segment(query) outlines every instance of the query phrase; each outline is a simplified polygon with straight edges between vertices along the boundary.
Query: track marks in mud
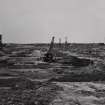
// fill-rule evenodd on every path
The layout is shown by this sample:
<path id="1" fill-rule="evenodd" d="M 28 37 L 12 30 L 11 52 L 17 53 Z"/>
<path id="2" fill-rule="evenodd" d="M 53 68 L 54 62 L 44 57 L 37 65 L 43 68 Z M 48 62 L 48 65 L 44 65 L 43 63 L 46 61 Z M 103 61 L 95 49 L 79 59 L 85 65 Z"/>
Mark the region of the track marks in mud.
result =
<path id="1" fill-rule="evenodd" d="M 104 83 L 100 83 L 96 82 L 98 83 L 88 82 L 57 82 L 56 84 L 64 89 L 62 90 L 64 91 L 59 91 L 59 93 L 58 97 L 54 100 L 52 105 L 104 105 L 105 103 L 105 90 L 104 92 L 105 88 L 105 84 Z"/>

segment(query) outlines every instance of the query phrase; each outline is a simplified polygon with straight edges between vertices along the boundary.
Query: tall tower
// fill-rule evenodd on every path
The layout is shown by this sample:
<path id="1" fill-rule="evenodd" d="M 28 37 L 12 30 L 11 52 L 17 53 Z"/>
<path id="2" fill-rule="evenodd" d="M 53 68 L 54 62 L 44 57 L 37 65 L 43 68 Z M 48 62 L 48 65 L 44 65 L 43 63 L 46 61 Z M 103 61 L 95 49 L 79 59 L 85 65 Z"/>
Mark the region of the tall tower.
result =
<path id="1" fill-rule="evenodd" d="M 65 50 L 67 50 L 68 46 L 67 37 L 65 37 Z"/>
<path id="2" fill-rule="evenodd" d="M 2 35 L 0 33 L 0 49 L 2 49 Z"/>
<path id="3" fill-rule="evenodd" d="M 53 53 L 52 52 L 54 45 L 54 41 L 55 37 L 53 35 L 51 42 L 50 47 L 48 51 L 49 53 Z"/>
<path id="4" fill-rule="evenodd" d="M 61 48 L 61 38 L 59 38 L 59 48 Z"/>

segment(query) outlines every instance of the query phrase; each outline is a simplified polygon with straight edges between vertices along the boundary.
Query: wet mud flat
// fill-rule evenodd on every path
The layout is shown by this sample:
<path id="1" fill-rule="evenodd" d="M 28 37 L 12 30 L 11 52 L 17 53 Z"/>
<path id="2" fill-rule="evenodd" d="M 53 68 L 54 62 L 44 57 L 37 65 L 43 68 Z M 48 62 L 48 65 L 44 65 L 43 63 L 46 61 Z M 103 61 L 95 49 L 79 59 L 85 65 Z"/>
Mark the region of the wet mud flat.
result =
<path id="1" fill-rule="evenodd" d="M 1 70 L 0 71 L 0 104 L 5 105 L 58 105 L 104 105 L 105 103 L 104 101 L 105 97 L 105 82 L 104 84 L 105 77 L 105 73 L 104 52 L 104 48 L 105 46 L 91 46 L 92 52 L 89 54 L 85 47 L 76 45 L 71 48 L 69 52 L 78 56 L 85 57 L 89 57 L 96 60 L 94 60 L 94 64 L 83 67 L 78 67 L 72 66 L 68 64 L 54 63 L 46 63 L 42 61 L 39 56 L 44 54 L 43 48 L 49 47 L 44 46 L 26 45 L 8 45 L 8 47 L 4 48 L 5 54 L 5 56 L 8 56 L 7 63 L 7 65 L 0 66 Z M 100 52 L 98 51 L 100 48 Z"/>
<path id="2" fill-rule="evenodd" d="M 50 105 L 104 105 L 105 103 L 105 83 L 97 82 L 56 82 L 57 85 L 63 88 L 63 90 L 59 91 L 59 94 L 57 94 L 56 99 L 54 99 Z"/>
<path id="3" fill-rule="evenodd" d="M 54 97 L 56 97 L 57 93 L 58 95 L 57 91 L 62 89 L 62 88 L 54 84 L 47 84 L 41 85 L 39 86 L 38 84 L 34 86 L 37 86 L 37 88 L 33 88 L 33 90 L 30 86 L 30 88 L 27 88 L 23 86 L 25 88 L 22 88 L 23 83 L 22 85 L 21 83 L 21 87 L 9 89 L 7 88 L 1 88 L 0 91 L 0 104 L 3 105 L 49 105 L 49 103 L 53 101 Z M 21 82 L 22 84 L 22 81 Z"/>

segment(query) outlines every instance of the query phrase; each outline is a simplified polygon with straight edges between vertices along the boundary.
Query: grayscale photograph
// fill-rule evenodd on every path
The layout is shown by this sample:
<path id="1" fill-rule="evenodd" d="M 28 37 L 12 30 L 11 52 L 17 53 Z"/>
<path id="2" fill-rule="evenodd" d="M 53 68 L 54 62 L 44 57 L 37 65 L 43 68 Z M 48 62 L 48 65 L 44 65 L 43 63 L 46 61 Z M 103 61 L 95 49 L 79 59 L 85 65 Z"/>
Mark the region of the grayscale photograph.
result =
<path id="1" fill-rule="evenodd" d="M 105 0 L 0 0 L 0 105 L 105 105 Z"/>

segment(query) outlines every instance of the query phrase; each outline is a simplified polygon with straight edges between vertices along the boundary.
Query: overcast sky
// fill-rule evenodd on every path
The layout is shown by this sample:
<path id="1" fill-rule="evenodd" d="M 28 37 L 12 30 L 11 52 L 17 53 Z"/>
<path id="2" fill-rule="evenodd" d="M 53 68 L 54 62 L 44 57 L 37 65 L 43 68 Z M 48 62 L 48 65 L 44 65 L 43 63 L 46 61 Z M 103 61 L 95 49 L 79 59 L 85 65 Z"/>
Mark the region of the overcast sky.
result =
<path id="1" fill-rule="evenodd" d="M 3 41 L 6 42 L 25 43 L 47 42 L 50 42 L 52 36 L 56 36 L 56 40 L 57 42 L 60 36 L 62 39 L 62 43 L 64 40 L 65 36 L 67 36 L 69 41 L 72 42 L 105 42 L 105 0 L 0 0 L 0 31 L 3 35 Z"/>

